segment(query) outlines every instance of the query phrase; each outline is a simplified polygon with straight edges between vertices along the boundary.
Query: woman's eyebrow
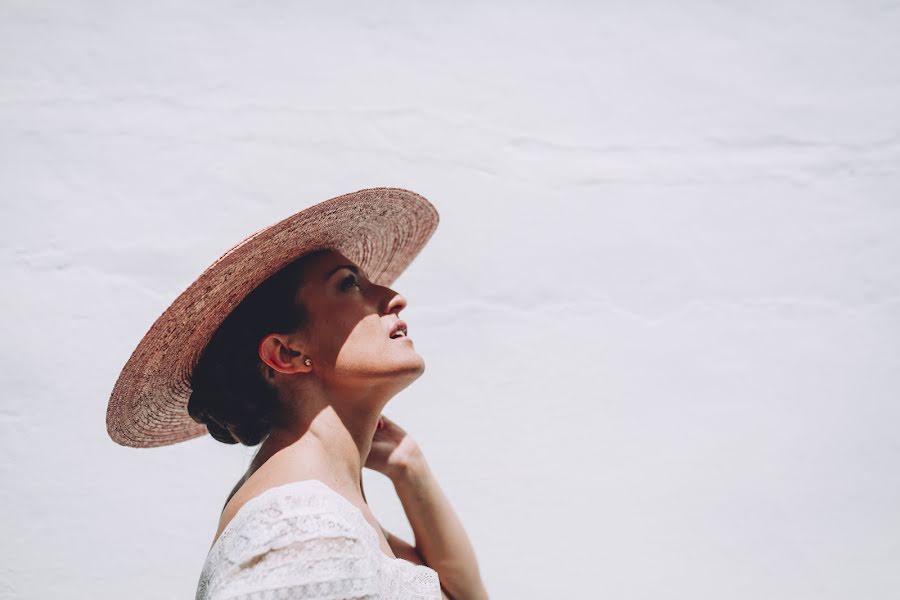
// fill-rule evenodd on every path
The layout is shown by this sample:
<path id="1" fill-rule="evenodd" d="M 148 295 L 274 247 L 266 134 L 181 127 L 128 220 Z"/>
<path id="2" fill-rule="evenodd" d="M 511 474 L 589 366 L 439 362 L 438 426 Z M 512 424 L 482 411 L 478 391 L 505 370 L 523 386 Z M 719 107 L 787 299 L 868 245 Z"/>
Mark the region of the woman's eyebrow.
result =
<path id="1" fill-rule="evenodd" d="M 327 281 L 333 274 L 341 269 L 345 268 L 350 270 L 359 276 L 359 271 L 356 266 L 347 264 L 348 265 L 338 265 L 334 267 L 325 274 L 324 280 Z"/>

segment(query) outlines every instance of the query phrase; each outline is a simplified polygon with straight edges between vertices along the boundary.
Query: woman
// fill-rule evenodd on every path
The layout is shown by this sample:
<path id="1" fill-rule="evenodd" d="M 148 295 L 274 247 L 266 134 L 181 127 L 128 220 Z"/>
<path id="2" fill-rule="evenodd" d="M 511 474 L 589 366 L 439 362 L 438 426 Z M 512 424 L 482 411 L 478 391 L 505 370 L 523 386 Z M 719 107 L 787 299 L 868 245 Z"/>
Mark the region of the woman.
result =
<path id="1" fill-rule="evenodd" d="M 487 598 L 470 541 L 413 438 L 381 412 L 389 400 L 423 374 L 425 365 L 399 315 L 407 300 L 369 272 L 377 268 L 382 281 L 393 280 L 420 250 L 437 225 L 437 212 L 424 198 L 406 190 L 374 188 L 328 200 L 254 234 L 222 256 L 160 318 L 131 357 L 111 397 L 107 428 L 115 441 L 138 447 L 161 445 L 198 436 L 198 430 L 185 427 L 185 414 L 223 443 L 261 444 L 247 471 L 227 499 L 198 584 L 197 600 L 249 598 Z M 367 505 L 362 484 L 363 466 L 383 473 L 392 481 L 414 532 L 415 547 L 384 530 Z M 161 399 L 158 387 L 148 389 L 148 373 L 171 378 Z M 360 263 L 347 256 L 356 251 Z"/>

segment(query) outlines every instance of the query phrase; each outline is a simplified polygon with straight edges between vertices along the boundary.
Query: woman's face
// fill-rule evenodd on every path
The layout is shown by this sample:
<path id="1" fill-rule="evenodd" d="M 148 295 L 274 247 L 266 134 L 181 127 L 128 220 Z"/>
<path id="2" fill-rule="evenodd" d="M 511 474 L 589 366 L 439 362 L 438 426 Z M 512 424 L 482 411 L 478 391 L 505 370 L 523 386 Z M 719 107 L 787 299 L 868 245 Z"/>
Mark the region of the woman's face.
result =
<path id="1" fill-rule="evenodd" d="M 297 339 L 302 353 L 298 358 L 299 364 L 309 357 L 313 363 L 308 368 L 331 386 L 346 387 L 368 386 L 382 382 L 403 388 L 424 372 L 424 359 L 416 352 L 411 336 L 390 338 L 390 329 L 400 319 L 398 315 L 407 303 L 404 297 L 390 288 L 375 284 L 351 261 L 334 250 L 313 258 L 304 271 L 303 282 L 295 299 L 306 307 L 309 318 L 308 325 Z M 416 328 L 409 326 L 406 332 L 411 333 Z"/>

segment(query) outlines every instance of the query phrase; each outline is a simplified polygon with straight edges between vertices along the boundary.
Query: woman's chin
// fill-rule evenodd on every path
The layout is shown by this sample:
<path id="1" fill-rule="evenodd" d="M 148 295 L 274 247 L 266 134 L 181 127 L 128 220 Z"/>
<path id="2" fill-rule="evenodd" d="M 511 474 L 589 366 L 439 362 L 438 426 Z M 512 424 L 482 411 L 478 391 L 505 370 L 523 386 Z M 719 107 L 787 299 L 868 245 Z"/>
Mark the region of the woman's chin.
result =
<path id="1" fill-rule="evenodd" d="M 416 372 L 419 376 L 425 369 L 425 362 L 423 357 L 418 352 L 411 348 L 411 349 L 404 353 L 402 360 L 403 364 L 408 366 L 408 370 Z"/>

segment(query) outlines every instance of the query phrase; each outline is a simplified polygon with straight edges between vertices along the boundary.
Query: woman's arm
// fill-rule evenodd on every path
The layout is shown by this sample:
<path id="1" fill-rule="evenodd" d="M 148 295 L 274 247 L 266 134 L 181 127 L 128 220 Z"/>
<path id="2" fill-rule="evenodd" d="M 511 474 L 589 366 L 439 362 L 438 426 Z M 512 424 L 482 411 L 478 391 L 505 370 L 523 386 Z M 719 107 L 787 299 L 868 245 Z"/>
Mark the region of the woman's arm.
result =
<path id="1" fill-rule="evenodd" d="M 404 540 L 396 536 L 384 529 L 385 528 L 380 526 L 395 556 L 417 565 L 421 565 L 428 566 L 424 560 L 414 547 Z M 441 600 L 456 600 L 447 595 L 443 587 L 441 588 Z M 440 574 L 438 576 L 440 580 Z"/>
<path id="2" fill-rule="evenodd" d="M 416 543 L 415 547 L 385 532 L 385 536 L 395 555 L 418 564 L 424 564 L 438 573 L 445 600 L 486 600 L 488 595 L 480 575 L 474 551 L 462 525 L 431 471 L 418 444 L 396 423 L 382 414 L 372 440 L 369 452 L 364 466 L 382 473 L 392 481 L 413 531 Z"/>
<path id="3" fill-rule="evenodd" d="M 477 600 L 488 599 L 488 594 L 481 578 L 474 550 L 463 527 L 420 450 L 416 448 L 413 452 L 407 453 L 400 468 L 393 471 L 390 477 L 412 528 L 416 543 L 414 550 L 428 566 L 437 572 L 443 588 L 447 591 L 451 598 L 463 600 Z M 401 552 L 409 553 L 401 547 Z"/>

